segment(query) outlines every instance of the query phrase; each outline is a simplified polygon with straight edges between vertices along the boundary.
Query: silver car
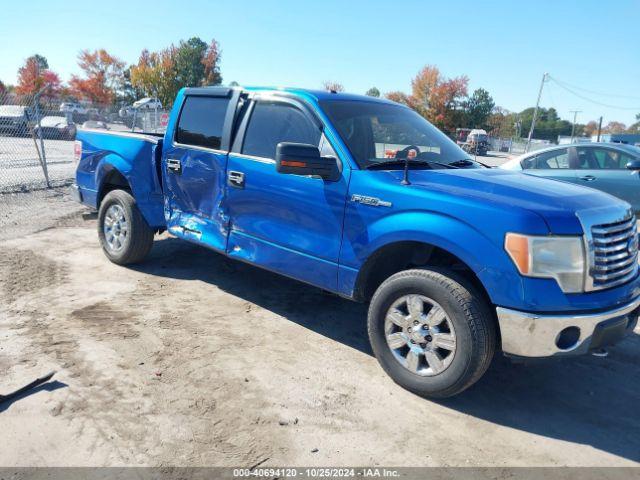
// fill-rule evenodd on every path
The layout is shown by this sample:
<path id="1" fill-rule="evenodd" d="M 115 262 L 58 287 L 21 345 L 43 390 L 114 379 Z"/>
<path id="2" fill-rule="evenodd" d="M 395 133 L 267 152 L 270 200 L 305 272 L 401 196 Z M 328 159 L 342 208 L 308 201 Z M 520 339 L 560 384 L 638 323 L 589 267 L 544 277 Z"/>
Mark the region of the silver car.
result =
<path id="1" fill-rule="evenodd" d="M 603 143 L 561 145 L 528 153 L 511 160 L 499 167 L 511 170 L 521 170 L 525 173 L 569 182 L 592 187 L 618 197 L 630 203 L 639 218 L 640 216 L 640 148 L 625 144 Z"/>

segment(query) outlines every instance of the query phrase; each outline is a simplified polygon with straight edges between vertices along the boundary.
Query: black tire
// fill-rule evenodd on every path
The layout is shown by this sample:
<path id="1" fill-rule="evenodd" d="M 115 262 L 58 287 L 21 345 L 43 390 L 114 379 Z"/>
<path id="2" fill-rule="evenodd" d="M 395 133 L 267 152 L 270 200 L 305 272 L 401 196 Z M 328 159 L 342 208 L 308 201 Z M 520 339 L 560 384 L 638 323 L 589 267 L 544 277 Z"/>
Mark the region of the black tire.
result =
<path id="1" fill-rule="evenodd" d="M 491 362 L 496 348 L 497 336 L 496 322 L 486 301 L 466 280 L 445 269 L 414 269 L 397 273 L 386 280 L 376 291 L 371 301 L 368 316 L 368 331 L 371 344 L 375 355 L 385 372 L 398 384 L 404 388 L 421 396 L 435 398 L 444 398 L 457 395 L 473 384 L 485 373 Z M 455 348 L 452 359 L 444 370 L 431 376 L 423 376 L 413 372 L 400 363 L 387 343 L 385 332 L 385 320 L 387 313 L 394 303 L 407 295 L 420 295 L 433 300 L 441 306 L 455 331 Z"/>
<path id="2" fill-rule="evenodd" d="M 126 190 L 111 190 L 104 198 L 99 208 L 98 221 L 98 233 L 101 245 L 105 254 L 110 261 L 119 265 L 125 265 L 137 263 L 144 259 L 152 247 L 154 236 L 154 232 L 149 226 L 136 205 L 135 198 Z M 104 229 L 105 220 L 108 210 L 114 205 L 119 205 L 124 213 L 128 229 L 120 247 L 116 249 L 111 247 L 107 241 Z"/>

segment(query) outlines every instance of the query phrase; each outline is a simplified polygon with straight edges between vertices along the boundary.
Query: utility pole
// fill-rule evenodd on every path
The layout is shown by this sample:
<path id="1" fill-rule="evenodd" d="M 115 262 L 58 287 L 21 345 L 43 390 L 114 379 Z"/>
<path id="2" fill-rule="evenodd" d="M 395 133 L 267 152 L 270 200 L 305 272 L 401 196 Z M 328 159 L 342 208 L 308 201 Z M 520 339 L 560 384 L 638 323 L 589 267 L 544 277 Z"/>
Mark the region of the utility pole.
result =
<path id="1" fill-rule="evenodd" d="M 548 73 L 544 73 L 541 82 L 536 104 L 534 111 L 530 130 L 528 136 L 525 152 L 529 152 L 530 145 L 532 138 L 538 113 L 539 105 L 544 84 L 548 77 Z"/>
<path id="2" fill-rule="evenodd" d="M 571 136 L 571 143 L 575 142 L 574 141 L 575 128 L 576 124 L 577 114 L 582 112 L 580 111 L 570 111 L 570 113 L 574 113 L 573 123 L 572 127 Z"/>
<path id="3" fill-rule="evenodd" d="M 601 131 L 603 118 L 601 115 L 599 119 L 597 138 L 597 142 L 600 142 Z"/>

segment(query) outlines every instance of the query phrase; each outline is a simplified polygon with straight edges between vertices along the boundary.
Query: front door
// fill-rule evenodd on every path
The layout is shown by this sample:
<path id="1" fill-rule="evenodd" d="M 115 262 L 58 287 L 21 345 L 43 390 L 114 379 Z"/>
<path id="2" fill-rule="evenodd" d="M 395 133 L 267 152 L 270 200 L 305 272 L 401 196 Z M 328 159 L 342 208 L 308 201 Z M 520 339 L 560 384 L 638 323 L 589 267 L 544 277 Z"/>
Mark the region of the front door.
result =
<path id="1" fill-rule="evenodd" d="M 613 148 L 601 147 L 580 146 L 576 147 L 578 160 L 576 175 L 577 183 L 603 191 L 629 202 L 636 213 L 640 211 L 640 178 L 638 172 L 626 169 L 626 164 L 636 158 Z"/>
<path id="2" fill-rule="evenodd" d="M 279 142 L 292 142 L 319 145 L 322 155 L 337 156 L 329 141 L 323 133 L 320 121 L 302 104 L 279 97 L 258 97 L 252 103 L 242 124 L 228 161 L 228 202 L 231 221 L 228 248 L 228 255 L 259 265 L 276 272 L 331 290 L 336 290 L 338 265 L 349 171 L 346 165 L 338 181 L 329 181 L 318 177 L 281 174 L 275 170 L 275 149 Z"/>
<path id="3" fill-rule="evenodd" d="M 163 159 L 162 166 L 165 189 L 165 216 L 168 228 L 176 236 L 203 244 L 220 251 L 224 251 L 227 237 L 228 219 L 223 207 L 229 132 L 238 95 L 229 89 L 211 89 L 186 89 L 183 105 L 174 129 L 174 137 L 163 148 Z"/>

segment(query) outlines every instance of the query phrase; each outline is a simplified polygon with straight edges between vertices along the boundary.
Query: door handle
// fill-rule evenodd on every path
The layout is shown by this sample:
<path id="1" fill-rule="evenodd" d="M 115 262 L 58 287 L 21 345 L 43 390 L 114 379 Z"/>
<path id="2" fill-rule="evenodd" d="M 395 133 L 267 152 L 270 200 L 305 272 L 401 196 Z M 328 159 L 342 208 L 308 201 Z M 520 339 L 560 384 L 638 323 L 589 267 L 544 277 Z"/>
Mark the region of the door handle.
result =
<path id="1" fill-rule="evenodd" d="M 579 177 L 581 180 L 589 182 L 596 180 L 596 177 L 592 175 L 587 175 L 585 176 Z"/>
<path id="2" fill-rule="evenodd" d="M 173 172 L 177 174 L 181 174 L 181 160 L 177 158 L 167 158 L 167 170 Z"/>
<path id="3" fill-rule="evenodd" d="M 245 182 L 245 176 L 243 172 L 235 171 L 228 171 L 228 185 L 235 188 L 244 188 Z"/>

